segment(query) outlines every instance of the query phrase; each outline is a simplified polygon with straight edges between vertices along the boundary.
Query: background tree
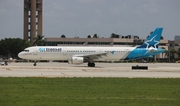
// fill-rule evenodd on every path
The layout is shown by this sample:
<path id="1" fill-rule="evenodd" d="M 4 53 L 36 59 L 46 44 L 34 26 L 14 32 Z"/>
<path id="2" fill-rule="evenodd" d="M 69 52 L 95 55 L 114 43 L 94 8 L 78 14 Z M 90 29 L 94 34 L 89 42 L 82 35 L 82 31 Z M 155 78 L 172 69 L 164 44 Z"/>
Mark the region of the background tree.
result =
<path id="1" fill-rule="evenodd" d="M 119 38 L 119 35 L 117 34 L 116 33 L 115 38 Z"/>
<path id="2" fill-rule="evenodd" d="M 119 38 L 119 35 L 117 34 L 112 33 L 110 37 L 111 38 Z"/>
<path id="3" fill-rule="evenodd" d="M 12 58 L 16 58 L 19 56 L 17 56 L 19 52 L 23 51 L 24 49 L 32 45 L 29 43 L 31 42 L 23 40 L 19 38 L 4 38 L 6 39 L 2 39 L 0 42 L 0 55 L 1 55 L 7 58 L 12 57 Z"/>
<path id="4" fill-rule="evenodd" d="M 91 38 L 91 35 L 88 35 L 87 38 Z"/>
<path id="5" fill-rule="evenodd" d="M 88 35 L 87 38 L 91 38 L 91 35 Z"/>
<path id="6" fill-rule="evenodd" d="M 170 59 L 173 60 L 175 59 L 174 56 L 176 52 L 176 50 L 175 49 L 171 49 L 170 52 Z"/>
<path id="7" fill-rule="evenodd" d="M 177 56 L 178 54 L 178 59 L 180 59 L 180 47 L 176 52 Z"/>
<path id="8" fill-rule="evenodd" d="M 45 46 L 44 36 L 42 36 L 38 34 L 36 37 L 35 39 L 34 37 L 35 42 L 32 44 L 35 46 Z"/>
<path id="9" fill-rule="evenodd" d="M 170 62 L 170 58 L 172 58 L 171 54 L 173 54 L 171 52 L 173 51 L 174 53 L 174 50 L 172 50 L 168 49 L 170 50 L 165 50 L 165 53 L 164 51 L 165 56 L 164 56 L 167 60 L 168 61 Z"/>
<path id="10" fill-rule="evenodd" d="M 111 38 L 115 38 L 115 34 L 113 32 L 110 37 Z"/>
<path id="11" fill-rule="evenodd" d="M 62 33 L 61 38 L 65 38 L 67 37 L 63 34 Z"/>
<path id="12" fill-rule="evenodd" d="M 93 38 L 98 38 L 98 36 L 99 35 L 95 34 L 94 33 Z"/>
<path id="13" fill-rule="evenodd" d="M 11 45 L 9 41 L 11 38 L 7 39 L 6 37 L 4 40 L 3 38 L 0 42 L 0 55 L 7 56 L 10 54 L 9 47 L 10 49 Z"/>

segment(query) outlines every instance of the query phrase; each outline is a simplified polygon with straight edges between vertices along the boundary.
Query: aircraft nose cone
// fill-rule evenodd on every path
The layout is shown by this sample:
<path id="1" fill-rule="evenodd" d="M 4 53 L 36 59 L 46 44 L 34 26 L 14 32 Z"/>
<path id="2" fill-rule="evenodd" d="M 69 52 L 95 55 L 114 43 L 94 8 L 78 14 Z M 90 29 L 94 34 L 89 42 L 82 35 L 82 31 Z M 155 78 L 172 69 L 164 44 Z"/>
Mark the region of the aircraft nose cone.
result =
<path id="1" fill-rule="evenodd" d="M 22 58 L 22 54 L 21 51 L 18 55 L 19 58 Z"/>

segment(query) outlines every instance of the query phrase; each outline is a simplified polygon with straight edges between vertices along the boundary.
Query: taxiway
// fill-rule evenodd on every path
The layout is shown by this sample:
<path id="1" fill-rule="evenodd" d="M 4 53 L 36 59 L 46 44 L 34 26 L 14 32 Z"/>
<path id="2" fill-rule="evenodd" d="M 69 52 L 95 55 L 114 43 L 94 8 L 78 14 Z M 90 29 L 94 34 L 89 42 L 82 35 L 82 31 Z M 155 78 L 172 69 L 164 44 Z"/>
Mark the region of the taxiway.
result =
<path id="1" fill-rule="evenodd" d="M 52 62 L 48 63 L 37 63 L 37 66 L 33 66 L 33 63 L 11 63 L 7 66 L 0 66 L 0 77 L 122 77 L 133 78 L 137 77 L 144 78 L 180 78 L 180 64 L 178 63 L 129 63 L 96 63 L 96 67 L 89 67 L 88 68 L 87 63 L 85 63 L 81 65 L 74 65 L 66 63 L 63 63 Z M 148 70 L 132 70 L 131 67 L 136 65 L 143 66 L 148 66 Z"/>

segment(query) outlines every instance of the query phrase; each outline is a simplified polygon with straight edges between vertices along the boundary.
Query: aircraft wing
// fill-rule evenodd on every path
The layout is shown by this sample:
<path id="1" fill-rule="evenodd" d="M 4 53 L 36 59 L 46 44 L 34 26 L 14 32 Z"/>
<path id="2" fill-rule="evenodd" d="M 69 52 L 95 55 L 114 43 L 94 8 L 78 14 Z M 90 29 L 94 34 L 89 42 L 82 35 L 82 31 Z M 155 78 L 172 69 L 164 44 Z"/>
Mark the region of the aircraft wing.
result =
<path id="1" fill-rule="evenodd" d="M 83 57 L 88 60 L 100 59 L 101 58 L 102 60 L 103 57 L 101 56 L 107 56 L 108 53 L 107 52 L 105 53 L 101 53 L 87 54 L 82 54 L 74 55 L 72 56 L 79 57 Z"/>

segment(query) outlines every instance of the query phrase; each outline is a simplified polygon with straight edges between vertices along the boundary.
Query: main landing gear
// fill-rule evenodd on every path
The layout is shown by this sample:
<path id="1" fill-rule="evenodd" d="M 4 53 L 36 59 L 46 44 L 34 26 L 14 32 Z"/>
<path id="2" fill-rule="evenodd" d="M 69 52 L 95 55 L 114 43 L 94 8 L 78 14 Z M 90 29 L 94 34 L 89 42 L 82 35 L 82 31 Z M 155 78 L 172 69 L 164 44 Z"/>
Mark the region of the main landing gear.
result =
<path id="1" fill-rule="evenodd" d="M 95 63 L 93 61 L 92 63 L 88 62 L 88 66 L 91 67 L 95 67 Z"/>

